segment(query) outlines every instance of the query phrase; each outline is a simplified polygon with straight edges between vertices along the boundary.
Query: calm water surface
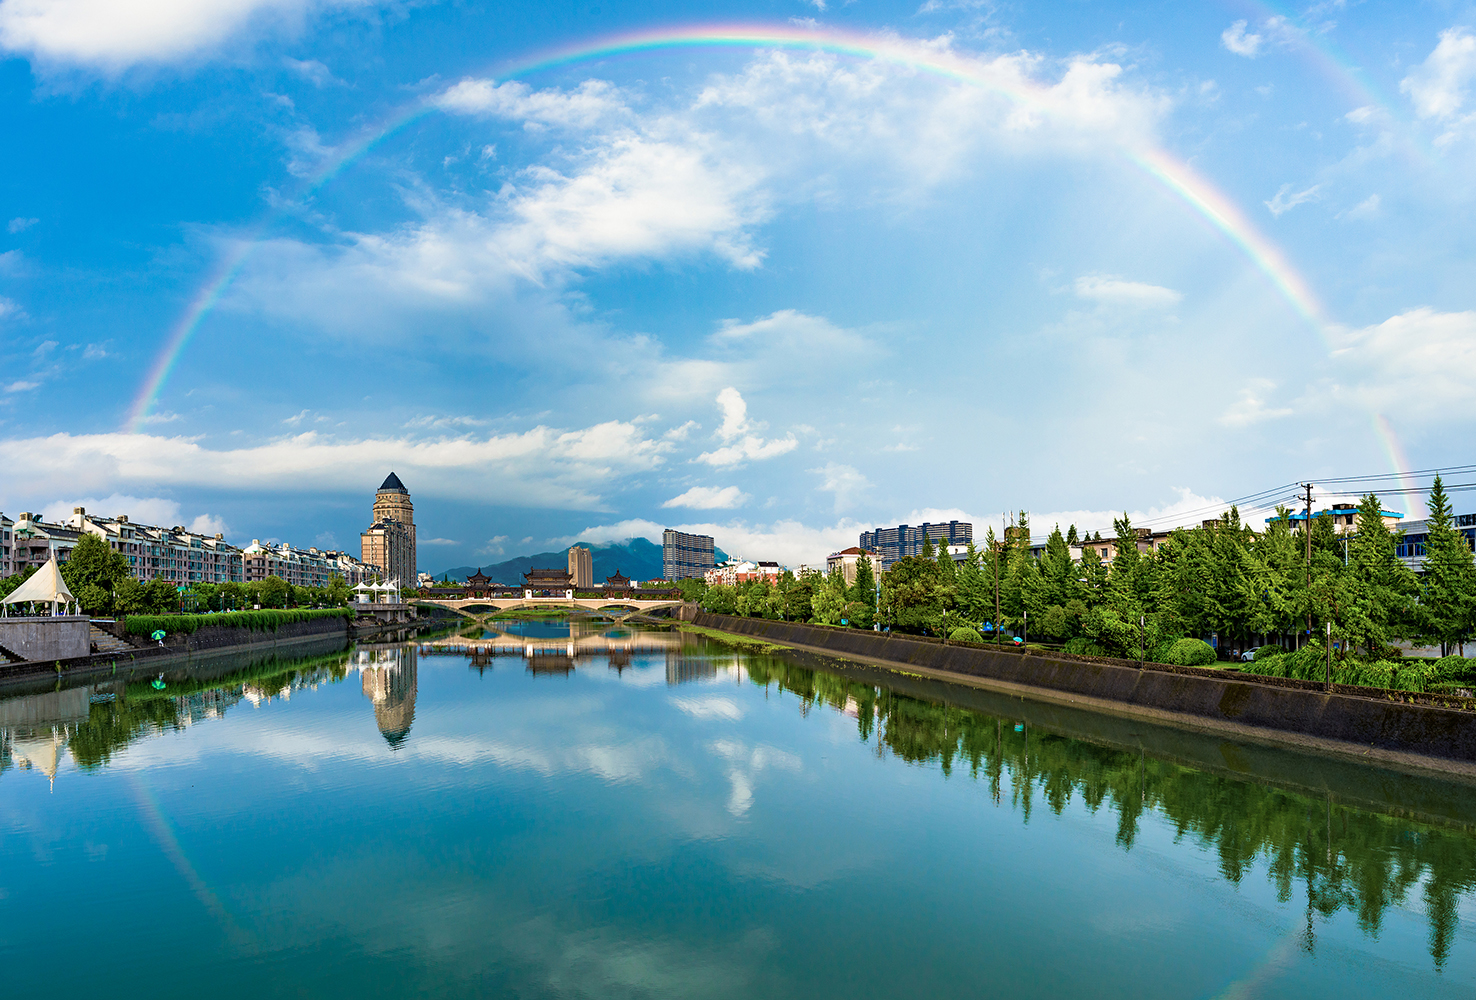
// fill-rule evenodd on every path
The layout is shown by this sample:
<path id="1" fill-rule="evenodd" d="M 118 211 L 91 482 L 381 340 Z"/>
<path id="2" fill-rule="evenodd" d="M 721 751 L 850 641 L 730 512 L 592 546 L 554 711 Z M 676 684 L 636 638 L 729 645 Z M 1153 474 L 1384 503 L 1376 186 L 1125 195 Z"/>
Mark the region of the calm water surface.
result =
<path id="1" fill-rule="evenodd" d="M 744 654 L 693 636 L 542 621 L 479 635 L 168 674 L 165 690 L 122 682 L 0 699 L 0 970 L 10 995 L 686 997 L 1466 997 L 1476 995 L 1476 817 L 1471 789 L 882 675 L 840 674 L 781 656 Z"/>

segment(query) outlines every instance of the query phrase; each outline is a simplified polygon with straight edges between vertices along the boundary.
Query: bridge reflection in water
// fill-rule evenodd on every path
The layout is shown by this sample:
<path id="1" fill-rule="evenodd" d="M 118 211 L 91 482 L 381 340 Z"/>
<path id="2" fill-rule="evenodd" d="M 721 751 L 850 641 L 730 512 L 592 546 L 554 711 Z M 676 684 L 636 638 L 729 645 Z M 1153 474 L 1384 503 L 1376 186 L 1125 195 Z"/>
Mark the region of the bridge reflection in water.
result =
<path id="1" fill-rule="evenodd" d="M 481 671 L 494 666 L 497 659 L 521 658 L 532 674 L 568 675 L 577 669 L 604 666 L 622 673 L 638 658 L 650 665 L 658 654 L 664 660 L 667 685 L 730 678 L 740 681 L 748 676 L 738 656 L 727 662 L 712 657 L 711 649 L 695 636 L 677 632 L 612 630 L 608 627 L 570 622 L 568 637 L 542 637 L 522 636 L 487 628 L 488 634 L 478 637 L 454 635 L 420 641 L 416 647 L 420 655 L 443 655 L 467 657 L 472 668 Z"/>

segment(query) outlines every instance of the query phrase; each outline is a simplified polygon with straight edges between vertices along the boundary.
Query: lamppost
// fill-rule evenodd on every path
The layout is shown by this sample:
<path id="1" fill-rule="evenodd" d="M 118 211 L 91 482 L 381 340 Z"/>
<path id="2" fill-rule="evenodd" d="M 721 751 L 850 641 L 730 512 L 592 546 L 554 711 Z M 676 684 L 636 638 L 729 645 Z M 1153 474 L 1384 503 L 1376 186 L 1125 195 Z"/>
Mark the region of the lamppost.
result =
<path id="1" fill-rule="evenodd" d="M 1022 644 L 1028 653 L 1028 610 L 1024 610 L 1023 615 Z"/>
<path id="2" fill-rule="evenodd" d="M 1139 664 L 1141 670 L 1144 666 L 1145 646 L 1146 615 L 1140 613 L 1140 651 Z"/>

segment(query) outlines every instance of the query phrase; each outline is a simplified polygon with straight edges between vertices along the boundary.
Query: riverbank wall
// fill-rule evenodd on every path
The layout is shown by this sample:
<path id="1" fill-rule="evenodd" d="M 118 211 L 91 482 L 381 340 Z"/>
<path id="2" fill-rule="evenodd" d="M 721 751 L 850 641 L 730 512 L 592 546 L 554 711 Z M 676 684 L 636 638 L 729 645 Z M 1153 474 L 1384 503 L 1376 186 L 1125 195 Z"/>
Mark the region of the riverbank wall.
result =
<path id="1" fill-rule="evenodd" d="M 168 636 L 164 643 L 147 642 L 125 634 L 120 623 L 103 629 L 130 647 L 79 657 L 20 661 L 0 665 L 0 687 L 12 681 L 23 682 L 41 676 L 73 678 L 116 673 L 121 669 L 142 666 L 160 670 L 173 669 L 180 664 L 213 653 L 235 654 L 303 644 L 336 643 L 345 647 L 351 636 L 352 622 L 344 617 L 325 617 L 281 624 L 275 630 L 234 627 L 205 627 L 191 633 L 180 633 Z"/>
<path id="2" fill-rule="evenodd" d="M 1416 696 L 1335 685 L 1331 692 L 1308 682 L 1260 677 L 1222 670 L 1137 664 L 1133 662 L 945 643 L 935 639 L 705 613 L 698 614 L 693 624 L 848 660 L 856 660 L 896 672 L 1006 690 L 1024 697 L 1064 702 L 1096 710 L 1139 716 L 1173 724 L 1419 768 L 1476 776 L 1476 703 L 1469 699 Z"/>

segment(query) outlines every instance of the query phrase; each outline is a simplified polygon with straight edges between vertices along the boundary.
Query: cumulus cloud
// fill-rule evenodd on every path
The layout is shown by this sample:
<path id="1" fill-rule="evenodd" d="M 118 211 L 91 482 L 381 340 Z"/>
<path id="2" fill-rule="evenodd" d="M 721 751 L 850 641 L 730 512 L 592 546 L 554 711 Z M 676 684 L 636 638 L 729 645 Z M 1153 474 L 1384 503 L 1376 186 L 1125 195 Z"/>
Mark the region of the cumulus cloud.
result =
<path id="1" fill-rule="evenodd" d="M 547 506 L 563 509 L 602 509 L 598 487 L 628 473 L 659 467 L 670 444 L 647 438 L 634 423 L 611 421 L 580 429 L 562 430 L 541 426 L 523 432 L 481 437 L 440 438 L 390 437 L 341 439 L 310 432 L 244 447 L 214 448 L 187 437 L 119 433 L 0 439 L 0 466 L 28 468 L 27 487 L 34 491 L 141 483 L 157 486 L 190 486 L 216 489 L 339 490 L 349 483 L 371 478 L 388 463 L 422 492 L 487 502 Z"/>
<path id="2" fill-rule="evenodd" d="M 135 523 L 164 527 L 183 526 L 194 532 L 210 535 L 227 532 L 227 526 L 219 516 L 201 513 L 188 521 L 182 516 L 180 503 L 167 498 L 138 496 L 116 492 L 104 497 L 86 497 L 47 503 L 40 510 L 46 520 L 57 521 L 71 515 L 76 507 L 82 507 L 91 515 L 103 517 L 127 516 Z"/>
<path id="3" fill-rule="evenodd" d="M 1155 308 L 1166 308 L 1177 304 L 1182 298 L 1181 293 L 1165 287 L 1139 282 L 1125 280 L 1112 275 L 1086 275 L 1076 279 L 1074 289 L 1078 296 L 1105 304 Z"/>
<path id="4" fill-rule="evenodd" d="M 81 65 L 113 72 L 138 63 L 171 61 L 192 58 L 265 31 L 296 31 L 306 19 L 326 9 L 362 6 L 367 0 L 214 0 L 205 4 L 188 0 L 7 0 L 0 4 L 0 47 L 46 62 Z"/>
<path id="5" fill-rule="evenodd" d="M 713 487 L 694 486 L 681 494 L 668 500 L 662 504 L 663 508 L 675 508 L 679 507 L 704 510 L 713 509 L 731 509 L 741 506 L 751 498 L 735 485 L 721 488 Z"/>
<path id="6" fill-rule="evenodd" d="M 1262 35 L 1249 32 L 1247 20 L 1238 20 L 1222 32 L 1221 39 L 1223 46 L 1232 53 L 1249 58 L 1254 58 L 1259 54 L 1265 40 Z"/>
<path id="7" fill-rule="evenodd" d="M 1476 36 L 1464 27 L 1454 27 L 1440 33 L 1437 45 L 1427 58 L 1400 82 L 1401 92 L 1409 95 L 1419 117 L 1446 120 L 1456 118 L 1464 108 L 1470 84 L 1476 76 Z"/>
<path id="8" fill-rule="evenodd" d="M 1272 200 L 1263 202 L 1274 217 L 1278 217 L 1296 206 L 1315 199 L 1318 195 L 1320 185 L 1314 185 L 1302 191 L 1293 193 L 1291 184 L 1283 184 Z"/>
<path id="9" fill-rule="evenodd" d="M 718 395 L 716 401 L 723 418 L 716 435 L 724 443 L 723 447 L 698 455 L 697 461 L 720 467 L 732 466 L 747 460 L 761 460 L 788 453 L 797 447 L 799 441 L 791 434 L 783 438 L 764 439 L 757 432 L 762 430 L 764 425 L 754 423 L 747 417 L 747 404 L 736 388 L 726 387 Z"/>
<path id="10" fill-rule="evenodd" d="M 30 218 L 18 217 L 10 220 L 7 225 L 7 231 L 11 234 L 17 234 L 33 226 L 39 222 L 39 218 Z"/>
<path id="11" fill-rule="evenodd" d="M 490 116 L 519 121 L 529 128 L 553 126 L 584 129 L 626 117 L 630 110 L 620 90 L 608 81 L 590 79 L 569 91 L 552 88 L 536 91 L 518 80 L 499 83 L 486 79 L 466 78 L 443 91 L 432 100 L 435 105 L 448 112 Z"/>
<path id="12" fill-rule="evenodd" d="M 838 513 L 854 508 L 871 485 L 868 479 L 860 472 L 852 466 L 832 461 L 822 467 L 808 470 L 821 476 L 821 483 L 818 489 L 833 494 L 834 510 Z"/>

